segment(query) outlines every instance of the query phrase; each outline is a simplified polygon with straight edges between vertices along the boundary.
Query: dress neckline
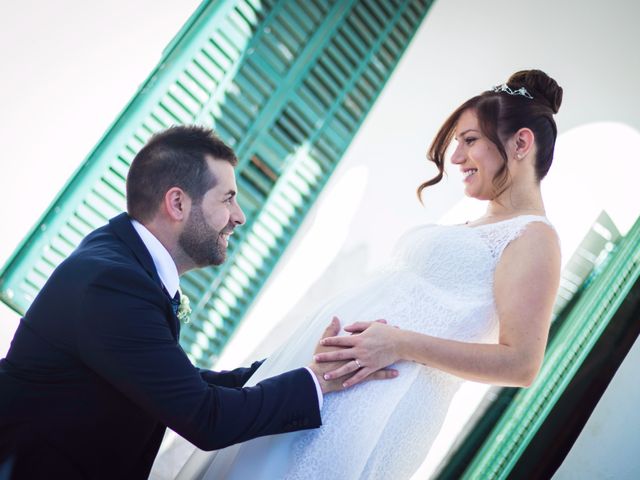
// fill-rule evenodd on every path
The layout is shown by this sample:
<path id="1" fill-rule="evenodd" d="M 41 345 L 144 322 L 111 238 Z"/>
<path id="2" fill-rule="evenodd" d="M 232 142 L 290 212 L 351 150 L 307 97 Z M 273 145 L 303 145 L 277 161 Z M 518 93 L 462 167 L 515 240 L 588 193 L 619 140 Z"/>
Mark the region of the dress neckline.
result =
<path id="1" fill-rule="evenodd" d="M 486 227 L 507 222 L 517 219 L 525 217 L 533 217 L 543 219 L 547 223 L 549 222 L 546 216 L 542 215 L 528 214 L 521 214 L 523 215 L 518 215 L 505 219 L 489 223 L 482 224 L 474 226 L 469 226 L 468 223 L 455 225 L 456 226 L 463 227 L 469 229 L 478 229 L 482 227 Z"/>

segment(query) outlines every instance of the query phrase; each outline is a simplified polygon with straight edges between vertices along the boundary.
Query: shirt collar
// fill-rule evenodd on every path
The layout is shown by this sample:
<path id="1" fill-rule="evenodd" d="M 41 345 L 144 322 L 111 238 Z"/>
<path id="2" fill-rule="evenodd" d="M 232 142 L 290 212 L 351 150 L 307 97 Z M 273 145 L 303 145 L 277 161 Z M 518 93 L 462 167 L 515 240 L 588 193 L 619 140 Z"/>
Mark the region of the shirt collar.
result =
<path id="1" fill-rule="evenodd" d="M 143 225 L 134 219 L 131 219 L 131 223 L 145 245 L 151 256 L 159 277 L 170 296 L 174 297 L 178 290 L 179 284 L 179 276 L 176 265 L 168 251 L 156 237 Z"/>

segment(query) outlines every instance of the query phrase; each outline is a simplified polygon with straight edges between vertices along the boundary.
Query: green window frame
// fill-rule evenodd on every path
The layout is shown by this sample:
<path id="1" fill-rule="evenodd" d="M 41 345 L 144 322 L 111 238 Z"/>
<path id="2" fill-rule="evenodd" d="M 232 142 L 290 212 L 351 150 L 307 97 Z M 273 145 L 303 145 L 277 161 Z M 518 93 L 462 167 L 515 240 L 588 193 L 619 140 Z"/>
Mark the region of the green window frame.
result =
<path id="1" fill-rule="evenodd" d="M 183 290 L 192 300 L 191 321 L 182 329 L 181 344 L 193 361 L 214 362 L 264 284 L 367 115 L 433 2 L 425 0 L 221 0 L 203 2 L 164 51 L 159 63 L 118 118 L 100 140 L 0 273 L 0 299 L 22 315 L 56 266 L 71 253 L 85 235 L 125 209 L 125 179 L 131 160 L 153 133 L 175 124 L 200 124 L 211 127 L 238 153 L 237 179 L 240 202 L 247 216 L 247 224 L 232 237 L 224 266 L 189 272 L 180 279 Z"/>

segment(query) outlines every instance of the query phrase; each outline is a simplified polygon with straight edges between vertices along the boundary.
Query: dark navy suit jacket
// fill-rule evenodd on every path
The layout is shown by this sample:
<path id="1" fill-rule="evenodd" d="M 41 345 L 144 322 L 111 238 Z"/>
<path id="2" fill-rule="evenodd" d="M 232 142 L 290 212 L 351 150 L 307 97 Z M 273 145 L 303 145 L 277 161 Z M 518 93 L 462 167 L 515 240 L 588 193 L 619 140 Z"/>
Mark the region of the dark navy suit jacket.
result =
<path id="1" fill-rule="evenodd" d="M 0 361 L 0 478 L 147 478 L 167 426 L 203 450 L 214 450 L 259 436 L 317 427 L 321 424 L 315 385 L 308 371 L 299 369 L 266 380 L 251 388 L 242 387 L 258 366 L 226 372 L 202 371 L 193 366 L 178 343 L 179 322 L 173 312 L 169 298 L 163 289 L 149 253 L 125 214 L 121 214 L 86 237 L 79 246 L 53 273 L 21 321 L 6 358 Z"/>

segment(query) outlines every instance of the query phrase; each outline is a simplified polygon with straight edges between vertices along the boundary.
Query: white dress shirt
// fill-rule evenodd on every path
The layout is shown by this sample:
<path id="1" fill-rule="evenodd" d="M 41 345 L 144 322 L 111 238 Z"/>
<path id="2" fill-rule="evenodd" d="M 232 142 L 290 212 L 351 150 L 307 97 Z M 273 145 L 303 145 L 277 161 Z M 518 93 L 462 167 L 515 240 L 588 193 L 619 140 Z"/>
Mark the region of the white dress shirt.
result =
<path id="1" fill-rule="evenodd" d="M 131 219 L 131 223 L 143 242 L 150 254 L 159 277 L 169 295 L 173 298 L 178 291 L 179 283 L 179 276 L 177 268 L 170 254 L 158 239 L 143 225 L 134 219 Z"/>
<path id="2" fill-rule="evenodd" d="M 131 223 L 143 242 L 150 254 L 159 277 L 169 295 L 173 298 L 178 291 L 179 283 L 179 276 L 177 268 L 170 254 L 158 239 L 143 225 L 134 219 L 131 219 Z M 315 384 L 318 397 L 319 408 L 321 409 L 323 404 L 323 394 L 318 380 L 315 375 L 308 367 L 304 367 L 310 374 Z"/>

